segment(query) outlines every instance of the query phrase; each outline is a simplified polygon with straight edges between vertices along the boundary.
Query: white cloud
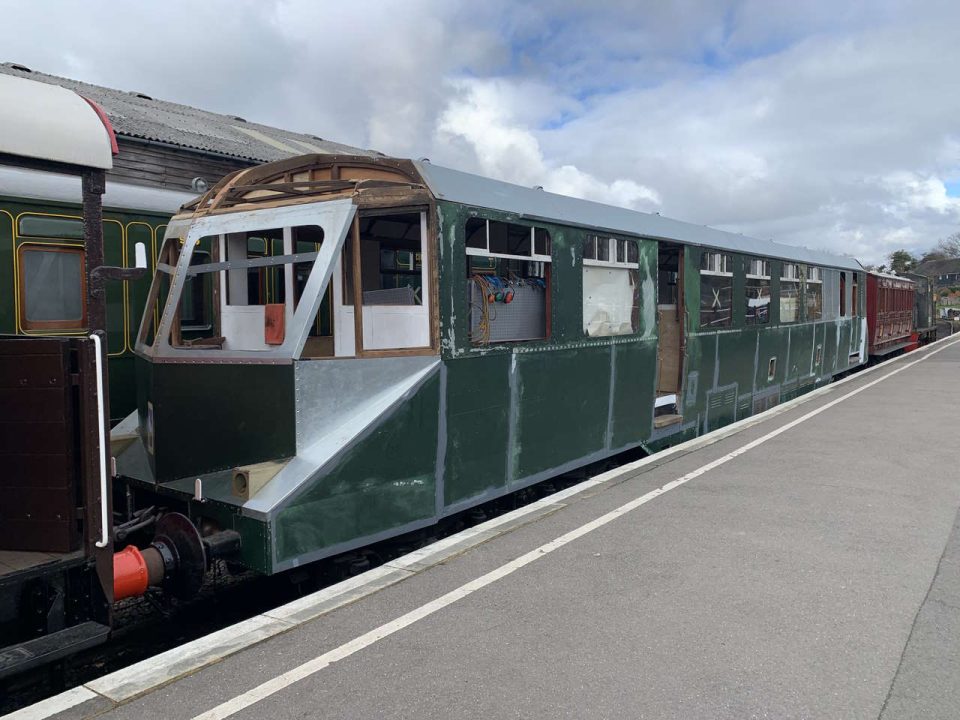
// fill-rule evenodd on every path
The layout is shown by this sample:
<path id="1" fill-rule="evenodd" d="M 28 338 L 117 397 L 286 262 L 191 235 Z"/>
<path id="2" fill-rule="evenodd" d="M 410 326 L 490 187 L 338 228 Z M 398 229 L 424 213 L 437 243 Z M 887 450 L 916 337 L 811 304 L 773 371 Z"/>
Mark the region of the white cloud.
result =
<path id="1" fill-rule="evenodd" d="M 435 147 L 445 154 L 448 147 L 466 146 L 472 151 L 477 171 L 485 175 L 527 186 L 542 186 L 547 191 L 638 209 L 649 210 L 660 205 L 660 198 L 657 192 L 628 178 L 617 178 L 610 182 L 605 182 L 571 164 L 556 164 L 545 159 L 539 142 L 531 128 L 518 121 L 518 115 L 530 115 L 530 107 L 538 108 L 534 115 L 549 117 L 558 106 L 565 105 L 543 88 L 532 84 L 519 93 L 514 85 L 500 81 L 459 80 L 451 83 L 451 99 L 438 120 Z"/>

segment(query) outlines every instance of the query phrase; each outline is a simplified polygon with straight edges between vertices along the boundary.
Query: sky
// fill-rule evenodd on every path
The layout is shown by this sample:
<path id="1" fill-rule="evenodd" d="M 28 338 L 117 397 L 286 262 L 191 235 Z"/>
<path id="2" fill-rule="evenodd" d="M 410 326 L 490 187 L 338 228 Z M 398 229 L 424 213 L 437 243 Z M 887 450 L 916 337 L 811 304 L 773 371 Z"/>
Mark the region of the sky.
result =
<path id="1" fill-rule="evenodd" d="M 369 1 L 219 0 L 118 3 L 95 0 L 0 0 L 7 28 L 0 57 L 38 70 L 186 104 L 393 155 L 419 158 L 500 179 L 797 245 L 855 256 L 865 263 L 882 263 L 899 247 L 920 254 L 960 228 L 960 2 L 717 0 L 636 1 L 392 0 Z"/>

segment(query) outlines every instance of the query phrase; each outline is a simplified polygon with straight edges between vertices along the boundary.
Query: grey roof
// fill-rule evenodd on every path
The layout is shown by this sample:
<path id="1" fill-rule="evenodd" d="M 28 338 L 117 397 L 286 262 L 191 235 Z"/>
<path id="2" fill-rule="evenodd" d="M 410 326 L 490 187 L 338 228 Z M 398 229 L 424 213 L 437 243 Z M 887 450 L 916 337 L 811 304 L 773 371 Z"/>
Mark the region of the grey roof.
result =
<path id="1" fill-rule="evenodd" d="M 850 257 L 759 239 L 623 208 L 570 197 L 490 179 L 420 161 L 414 163 L 436 198 L 567 224 L 603 229 L 613 232 L 674 241 L 752 255 L 859 271 L 863 269 L 858 261 Z"/>
<path id="2" fill-rule="evenodd" d="M 327 141 L 313 135 L 291 132 L 188 106 L 152 98 L 145 94 L 112 89 L 34 71 L 13 63 L 0 63 L 0 73 L 22 77 L 67 88 L 97 103 L 106 112 L 118 136 L 153 141 L 208 153 L 239 158 L 256 162 L 267 162 L 310 153 L 323 153 L 365 155 L 380 155 L 376 152 Z"/>
<path id="3" fill-rule="evenodd" d="M 930 260 L 920 263 L 914 268 L 914 272 L 918 274 L 930 277 L 934 277 L 941 275 L 951 274 L 960 272 L 960 258 L 947 258 L 938 260 Z"/>

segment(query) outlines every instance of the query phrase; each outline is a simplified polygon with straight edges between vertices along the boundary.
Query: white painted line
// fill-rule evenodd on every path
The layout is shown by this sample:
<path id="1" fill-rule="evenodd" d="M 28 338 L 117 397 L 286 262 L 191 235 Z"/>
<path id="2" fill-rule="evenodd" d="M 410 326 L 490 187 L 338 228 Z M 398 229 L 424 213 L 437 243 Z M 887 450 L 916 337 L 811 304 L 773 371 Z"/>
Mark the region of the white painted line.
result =
<path id="1" fill-rule="evenodd" d="M 806 421 L 944 350 L 955 342 L 933 351 L 845 394 L 726 454 L 587 523 L 566 533 L 475 579 L 435 599 L 338 647 L 294 668 L 195 717 L 194 720 L 223 720 L 357 652 L 378 642 L 501 579 L 587 534 L 638 508 L 654 499 L 695 479 L 784 433 Z"/>
<path id="2" fill-rule="evenodd" d="M 2 717 L 2 720 L 42 720 L 98 697 L 96 693 L 84 687 L 80 686 Z"/>

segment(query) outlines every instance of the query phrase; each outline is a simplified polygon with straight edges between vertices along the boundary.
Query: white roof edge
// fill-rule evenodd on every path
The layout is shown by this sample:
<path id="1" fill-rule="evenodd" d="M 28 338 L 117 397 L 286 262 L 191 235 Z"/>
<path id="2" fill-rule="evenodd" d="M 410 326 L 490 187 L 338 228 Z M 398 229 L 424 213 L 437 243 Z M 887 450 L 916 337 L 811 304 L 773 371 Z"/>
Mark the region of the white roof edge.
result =
<path id="1" fill-rule="evenodd" d="M 106 126 L 92 106 L 78 94 L 62 87 L 4 74 L 0 75 L 0 152 L 16 156 L 106 170 L 112 168 L 112 142 Z"/>
<path id="2" fill-rule="evenodd" d="M 0 196 L 43 201 L 78 204 L 82 202 L 81 182 L 78 176 L 60 173 L 39 171 L 0 165 Z M 162 213 L 171 216 L 177 213 L 182 205 L 195 198 L 195 193 L 114 182 L 108 177 L 103 202 L 103 207 L 132 212 L 141 211 Z"/>
<path id="3" fill-rule="evenodd" d="M 603 229 L 613 232 L 674 241 L 752 255 L 859 271 L 863 269 L 861 264 L 854 258 L 751 237 L 624 208 L 557 194 L 491 179 L 421 161 L 413 162 L 434 195 L 439 199 L 508 212 L 558 223 Z"/>

